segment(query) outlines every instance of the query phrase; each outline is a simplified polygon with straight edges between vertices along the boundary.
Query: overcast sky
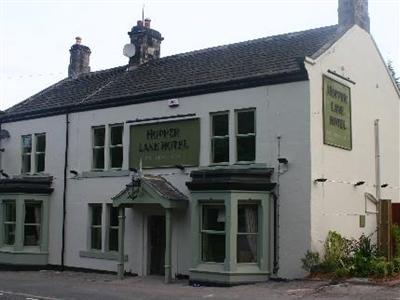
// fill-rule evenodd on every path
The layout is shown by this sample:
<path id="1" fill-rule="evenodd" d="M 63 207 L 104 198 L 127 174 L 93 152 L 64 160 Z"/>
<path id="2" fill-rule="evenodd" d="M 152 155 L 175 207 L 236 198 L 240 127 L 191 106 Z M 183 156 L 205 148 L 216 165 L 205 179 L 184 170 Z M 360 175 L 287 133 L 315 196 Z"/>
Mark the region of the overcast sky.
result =
<path id="1" fill-rule="evenodd" d="M 90 47 L 92 51 L 90 64 L 93 71 L 127 64 L 128 60 L 122 54 L 122 47 L 130 41 L 127 33 L 141 16 L 142 6 L 145 2 L 145 16 L 152 18 L 152 27 L 160 31 L 165 39 L 160 47 L 162 56 L 283 33 L 337 24 L 337 0 L 255 0 L 239 1 L 229 0 L 142 1 L 58 0 L 37 1 L 0 0 L 0 110 L 6 109 L 67 76 L 67 69 L 69 61 L 69 49 L 78 35 L 83 38 L 82 43 Z M 400 77 L 400 0 L 370 0 L 371 31 L 385 60 L 391 59 Z"/>

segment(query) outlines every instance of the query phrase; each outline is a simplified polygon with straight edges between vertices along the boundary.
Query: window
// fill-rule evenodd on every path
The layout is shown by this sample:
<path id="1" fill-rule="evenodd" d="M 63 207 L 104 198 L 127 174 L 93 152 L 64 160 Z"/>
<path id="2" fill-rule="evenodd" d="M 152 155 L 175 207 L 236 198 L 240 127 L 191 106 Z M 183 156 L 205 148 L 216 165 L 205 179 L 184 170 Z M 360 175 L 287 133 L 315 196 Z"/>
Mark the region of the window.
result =
<path id="1" fill-rule="evenodd" d="M 122 168 L 123 158 L 123 124 L 119 124 L 117 125 L 110 125 L 110 143 L 109 147 L 110 163 L 110 168 L 115 169 L 120 169 Z"/>
<path id="2" fill-rule="evenodd" d="M 21 173 L 30 173 L 31 171 L 31 162 L 32 142 L 32 135 L 23 135 L 22 138 L 22 162 Z"/>
<path id="3" fill-rule="evenodd" d="M 237 157 L 237 161 L 242 162 L 251 162 L 255 160 L 255 110 L 242 110 L 236 112 L 236 137 Z"/>
<path id="4" fill-rule="evenodd" d="M 25 204 L 24 232 L 24 246 L 40 246 L 41 226 L 41 221 L 42 207 L 41 202 L 35 201 L 36 202 L 26 201 Z"/>
<path id="5" fill-rule="evenodd" d="M 15 240 L 16 218 L 16 206 L 15 201 L 11 200 L 7 200 L 3 202 L 3 210 L 4 214 L 3 216 L 4 240 L 4 244 L 7 245 L 13 245 L 15 244 Z"/>
<path id="6" fill-rule="evenodd" d="M 109 217 L 108 238 L 108 250 L 111 251 L 118 251 L 118 208 L 116 207 L 109 206 Z"/>
<path id="7" fill-rule="evenodd" d="M 105 165 L 104 163 L 104 159 L 105 133 L 105 128 L 106 127 L 103 126 L 99 127 L 93 127 L 93 157 L 92 168 L 95 169 L 104 169 Z"/>
<path id="8" fill-rule="evenodd" d="M 223 113 L 217 113 L 211 115 L 211 147 L 212 163 L 225 163 L 229 162 L 229 115 L 228 111 Z"/>
<path id="9" fill-rule="evenodd" d="M 44 171 L 45 169 L 45 160 L 46 140 L 46 136 L 43 132 L 42 134 L 35 134 L 36 143 L 35 158 L 35 172 L 39 173 Z"/>
<path id="10" fill-rule="evenodd" d="M 91 213 L 91 225 L 90 229 L 91 233 L 91 242 L 90 240 L 91 249 L 100 250 L 102 249 L 102 205 L 100 204 L 90 205 Z"/>
<path id="11" fill-rule="evenodd" d="M 257 262 L 258 250 L 258 204 L 238 204 L 238 222 L 237 245 L 237 263 L 253 263 Z"/>
<path id="12" fill-rule="evenodd" d="M 202 208 L 201 226 L 202 256 L 202 261 L 209 262 L 224 262 L 225 258 L 225 209 L 224 205 L 213 205 L 203 205 Z"/>

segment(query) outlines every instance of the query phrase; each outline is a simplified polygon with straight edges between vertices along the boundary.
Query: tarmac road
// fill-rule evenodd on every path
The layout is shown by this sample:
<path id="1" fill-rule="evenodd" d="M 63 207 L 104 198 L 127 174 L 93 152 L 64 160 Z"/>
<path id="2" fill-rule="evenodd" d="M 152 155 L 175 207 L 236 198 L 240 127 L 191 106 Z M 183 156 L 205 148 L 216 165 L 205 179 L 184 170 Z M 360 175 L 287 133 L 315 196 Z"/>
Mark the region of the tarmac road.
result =
<path id="1" fill-rule="evenodd" d="M 116 275 L 73 272 L 39 271 L 37 272 L 0 272 L 0 300 L 102 300 L 109 299 L 162 300 L 227 299 L 253 300 L 270 299 L 344 299 L 355 300 L 359 299 L 366 300 L 400 300 L 400 284 L 394 287 L 360 284 L 352 284 L 346 283 L 331 285 L 327 282 L 315 281 L 308 281 L 270 282 L 226 288 L 214 287 L 190 287 L 184 279 L 168 285 L 164 284 L 162 277 L 129 277 L 122 281 L 116 280 Z"/>

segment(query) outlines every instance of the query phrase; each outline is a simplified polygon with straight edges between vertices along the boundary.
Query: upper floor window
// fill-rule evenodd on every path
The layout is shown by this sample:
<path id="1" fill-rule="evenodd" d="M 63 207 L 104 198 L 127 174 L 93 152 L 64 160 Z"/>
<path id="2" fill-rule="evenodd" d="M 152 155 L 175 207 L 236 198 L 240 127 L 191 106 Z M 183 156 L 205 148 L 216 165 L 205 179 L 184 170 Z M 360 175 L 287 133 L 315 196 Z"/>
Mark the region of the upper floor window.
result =
<path id="1" fill-rule="evenodd" d="M 105 126 L 101 126 L 97 127 L 93 127 L 92 131 L 93 133 L 93 155 L 92 168 L 95 169 L 104 169 L 105 165 L 104 161 L 105 155 L 104 156 L 105 138 Z"/>
<path id="2" fill-rule="evenodd" d="M 23 135 L 21 139 L 22 139 L 22 158 L 21 173 L 30 173 L 31 171 L 31 162 L 32 142 L 32 135 Z"/>
<path id="3" fill-rule="evenodd" d="M 255 109 L 249 110 L 240 110 L 236 111 L 236 160 L 239 162 L 251 162 L 255 161 L 255 147 L 256 143 L 255 118 Z"/>
<path id="4" fill-rule="evenodd" d="M 123 158 L 123 124 L 117 124 L 115 125 L 110 125 L 110 141 L 109 146 L 110 164 L 110 168 L 115 169 L 120 169 L 122 168 Z"/>
<path id="5" fill-rule="evenodd" d="M 211 157 L 212 163 L 229 163 L 229 112 L 222 112 L 220 113 L 216 113 L 211 115 Z"/>
<path id="6" fill-rule="evenodd" d="M 34 141 L 31 134 L 27 135 L 23 135 L 21 138 L 22 143 L 22 147 L 21 172 L 24 174 L 33 172 L 37 173 L 44 172 L 45 168 L 45 163 L 46 141 L 46 133 L 39 133 L 34 135 Z"/>
<path id="7" fill-rule="evenodd" d="M 46 140 L 46 135 L 43 133 L 39 134 L 35 134 L 35 145 L 36 143 L 35 150 L 35 171 L 38 173 L 43 172 L 45 169 L 45 160 Z"/>

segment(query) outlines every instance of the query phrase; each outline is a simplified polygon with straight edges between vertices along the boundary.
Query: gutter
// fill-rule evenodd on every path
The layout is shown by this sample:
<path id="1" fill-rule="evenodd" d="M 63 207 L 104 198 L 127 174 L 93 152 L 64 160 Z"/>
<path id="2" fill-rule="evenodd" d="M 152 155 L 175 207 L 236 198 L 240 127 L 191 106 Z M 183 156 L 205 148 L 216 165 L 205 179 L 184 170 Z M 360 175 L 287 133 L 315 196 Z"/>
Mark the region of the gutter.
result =
<path id="1" fill-rule="evenodd" d="M 66 119 L 65 126 L 65 145 L 64 164 L 63 185 L 63 189 L 62 222 L 62 236 L 61 259 L 61 271 L 64 271 L 65 267 L 65 251 L 66 237 L 65 239 L 66 231 L 66 201 L 67 177 L 68 161 L 69 139 L 69 112 L 67 111 L 65 115 Z"/>

